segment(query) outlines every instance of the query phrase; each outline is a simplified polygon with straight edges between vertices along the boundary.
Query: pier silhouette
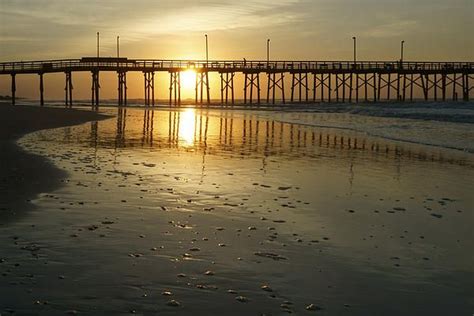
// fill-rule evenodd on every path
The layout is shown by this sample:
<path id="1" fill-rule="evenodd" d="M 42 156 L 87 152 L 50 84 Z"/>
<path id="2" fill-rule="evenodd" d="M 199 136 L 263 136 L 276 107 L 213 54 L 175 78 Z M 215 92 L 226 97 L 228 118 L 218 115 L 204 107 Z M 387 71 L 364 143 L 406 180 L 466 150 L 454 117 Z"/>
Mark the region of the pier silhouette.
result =
<path id="1" fill-rule="evenodd" d="M 73 103 L 73 72 L 91 72 L 91 106 L 97 110 L 100 103 L 100 72 L 117 72 L 118 86 L 117 102 L 119 106 L 127 106 L 127 72 L 142 72 L 144 76 L 144 94 L 145 106 L 151 107 L 155 106 L 155 72 L 169 72 L 169 94 L 168 105 L 173 106 L 181 106 L 181 72 L 192 70 L 196 72 L 195 95 L 196 104 L 211 104 L 209 73 L 217 73 L 220 77 L 220 100 L 222 105 L 235 104 L 235 89 L 234 80 L 237 74 L 244 76 L 243 95 L 243 104 L 263 104 L 262 99 L 268 104 L 284 103 L 337 102 L 350 102 L 413 101 L 417 93 L 421 93 L 425 101 L 469 101 L 474 79 L 474 62 L 350 61 L 280 61 L 216 60 L 155 60 L 102 57 L 84 57 L 80 59 L 10 62 L 0 63 L 0 75 L 11 75 L 11 102 L 15 105 L 16 97 L 16 75 L 33 74 L 39 75 L 40 104 L 44 106 L 44 75 L 51 73 L 65 73 L 65 105 L 71 107 Z M 266 79 L 266 95 L 262 96 L 262 77 Z M 290 82 L 285 82 L 286 75 L 290 77 Z M 289 87 L 289 99 L 286 91 Z"/>

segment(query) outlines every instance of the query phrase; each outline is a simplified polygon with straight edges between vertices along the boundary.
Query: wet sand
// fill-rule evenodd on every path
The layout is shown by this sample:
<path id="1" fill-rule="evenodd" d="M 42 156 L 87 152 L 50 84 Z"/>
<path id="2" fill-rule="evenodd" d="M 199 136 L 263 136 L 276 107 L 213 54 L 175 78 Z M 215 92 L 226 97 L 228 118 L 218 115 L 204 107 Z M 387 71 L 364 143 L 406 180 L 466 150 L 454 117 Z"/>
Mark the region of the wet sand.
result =
<path id="1" fill-rule="evenodd" d="M 28 201 L 41 192 L 48 192 L 58 187 L 62 179 L 66 176 L 65 172 L 60 170 L 49 161 L 43 157 L 26 152 L 14 143 L 18 138 L 27 133 L 40 130 L 80 124 L 92 120 L 97 120 L 106 117 L 93 112 L 58 108 L 43 108 L 32 106 L 13 106 L 6 104 L 0 104 L 0 150 L 1 154 L 0 161 L 0 190 L 1 194 L 0 207 L 0 218 L 4 221 L 11 217 L 19 216 L 32 206 Z"/>
<path id="2" fill-rule="evenodd" d="M 28 134 L 18 141 L 26 151 L 48 158 L 58 169 L 68 172 L 62 186 L 44 192 L 30 202 L 36 207 L 23 217 L 0 226 L 0 313 L 55 315 L 73 314 L 94 315 L 190 315 L 278 315 L 291 313 L 301 315 L 429 315 L 468 314 L 472 312 L 473 258 L 468 249 L 472 249 L 472 218 L 474 162 L 472 154 L 372 137 L 353 131 L 288 123 L 258 112 L 188 110 L 180 111 L 146 111 L 137 109 L 107 111 L 116 118 Z M 339 119 L 331 113 L 330 120 Z"/>

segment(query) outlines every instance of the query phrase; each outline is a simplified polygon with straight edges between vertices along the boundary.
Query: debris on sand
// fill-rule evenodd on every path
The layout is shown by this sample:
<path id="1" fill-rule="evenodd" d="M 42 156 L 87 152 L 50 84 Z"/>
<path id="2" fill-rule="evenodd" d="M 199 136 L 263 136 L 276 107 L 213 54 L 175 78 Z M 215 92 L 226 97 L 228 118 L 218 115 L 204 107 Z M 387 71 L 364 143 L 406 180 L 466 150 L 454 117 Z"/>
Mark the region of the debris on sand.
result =
<path id="1" fill-rule="evenodd" d="M 237 296 L 235 299 L 240 302 L 244 303 L 248 302 L 248 299 L 246 297 L 242 296 Z"/>
<path id="2" fill-rule="evenodd" d="M 171 300 L 167 302 L 168 307 L 169 306 L 178 307 L 181 305 L 178 301 L 174 300 Z"/>
<path id="3" fill-rule="evenodd" d="M 253 253 L 257 256 L 268 258 L 272 259 L 276 261 L 282 260 L 286 260 L 289 259 L 281 255 L 273 253 L 267 252 L 255 252 L 257 253 Z"/>
<path id="4" fill-rule="evenodd" d="M 306 306 L 306 310 L 311 311 L 315 311 L 322 310 L 322 308 L 313 304 L 308 304 L 310 305 Z"/>

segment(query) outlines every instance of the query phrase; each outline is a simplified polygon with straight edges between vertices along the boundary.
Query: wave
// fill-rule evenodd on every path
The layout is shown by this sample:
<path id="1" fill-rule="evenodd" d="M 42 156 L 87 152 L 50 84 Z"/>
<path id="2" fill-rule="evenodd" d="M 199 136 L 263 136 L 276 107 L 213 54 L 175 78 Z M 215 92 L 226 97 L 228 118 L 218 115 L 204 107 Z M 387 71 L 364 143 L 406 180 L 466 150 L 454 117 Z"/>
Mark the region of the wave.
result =
<path id="1" fill-rule="evenodd" d="M 384 117 L 391 117 L 411 119 L 441 121 L 445 122 L 466 123 L 474 124 L 474 102 L 427 102 L 399 103 L 388 102 L 384 103 L 350 104 L 313 104 L 308 106 L 305 112 L 322 113 L 346 113 L 369 116 Z"/>
<path id="2" fill-rule="evenodd" d="M 470 153 L 474 153 L 474 103 L 455 104 L 451 103 L 419 103 L 417 104 L 389 104 L 362 106 L 358 105 L 338 105 L 334 106 L 326 105 L 319 106 L 295 113 L 281 113 L 273 112 L 273 119 L 279 122 L 309 126 L 317 128 L 327 128 L 352 131 L 362 133 L 369 136 L 416 144 L 433 146 Z"/>

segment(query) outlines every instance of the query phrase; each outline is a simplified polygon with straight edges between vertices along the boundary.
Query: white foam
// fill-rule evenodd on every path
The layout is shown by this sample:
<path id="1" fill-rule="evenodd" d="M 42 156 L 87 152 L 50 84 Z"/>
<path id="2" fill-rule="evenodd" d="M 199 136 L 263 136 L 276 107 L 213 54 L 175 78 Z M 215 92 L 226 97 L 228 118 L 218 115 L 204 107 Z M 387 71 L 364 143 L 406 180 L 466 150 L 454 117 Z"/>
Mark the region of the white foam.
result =
<path id="1" fill-rule="evenodd" d="M 311 106 L 299 112 L 290 112 L 278 113 L 274 112 L 271 114 L 276 120 L 288 123 L 330 128 L 347 129 L 365 133 L 371 136 L 381 137 L 394 140 L 442 147 L 474 153 L 474 102 L 464 103 L 418 103 L 396 104 L 392 103 L 363 105 L 348 105 L 340 104 L 336 105 L 324 104 Z"/>

